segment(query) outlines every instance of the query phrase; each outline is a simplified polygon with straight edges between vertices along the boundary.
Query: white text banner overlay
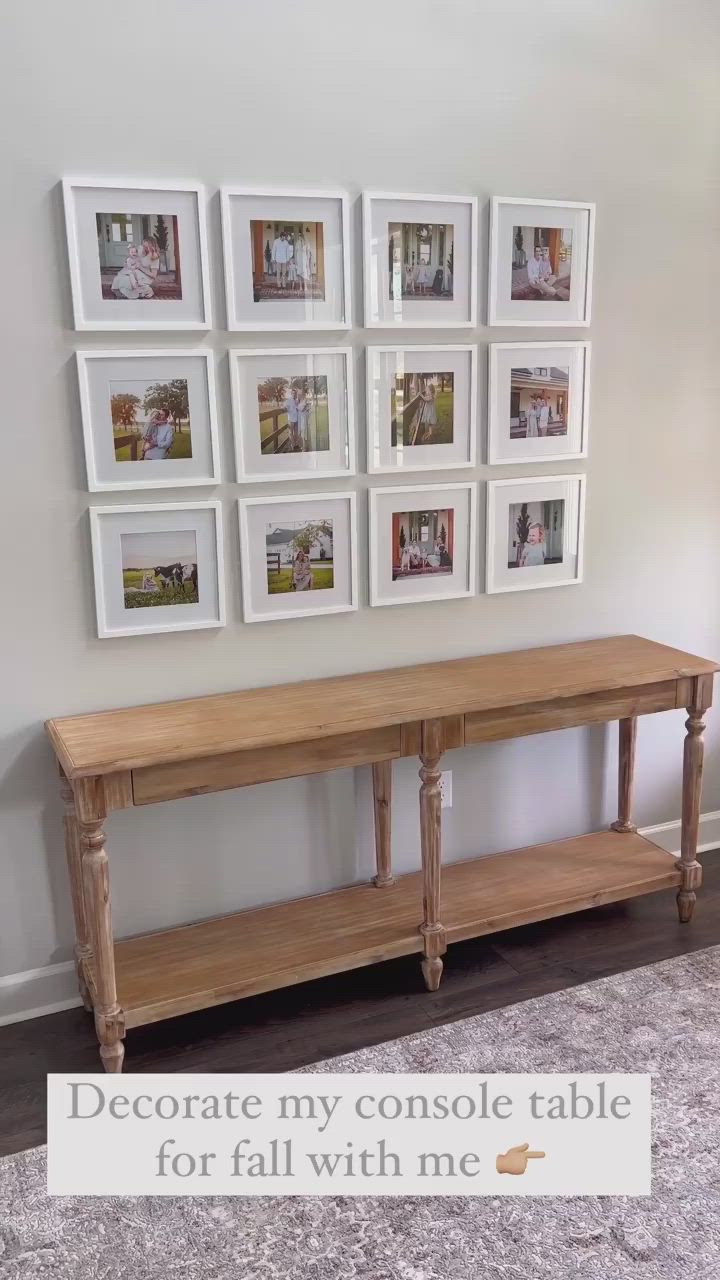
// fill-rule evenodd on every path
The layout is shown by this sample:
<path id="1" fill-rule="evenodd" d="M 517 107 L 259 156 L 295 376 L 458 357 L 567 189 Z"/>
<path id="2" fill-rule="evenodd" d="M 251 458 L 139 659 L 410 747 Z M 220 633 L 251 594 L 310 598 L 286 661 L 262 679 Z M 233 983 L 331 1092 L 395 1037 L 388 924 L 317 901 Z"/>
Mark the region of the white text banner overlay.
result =
<path id="1" fill-rule="evenodd" d="M 643 1074 L 308 1074 L 48 1075 L 48 1193 L 55 1195 L 243 1195 L 471 1195 L 649 1195 L 651 1190 L 651 1077 Z"/>

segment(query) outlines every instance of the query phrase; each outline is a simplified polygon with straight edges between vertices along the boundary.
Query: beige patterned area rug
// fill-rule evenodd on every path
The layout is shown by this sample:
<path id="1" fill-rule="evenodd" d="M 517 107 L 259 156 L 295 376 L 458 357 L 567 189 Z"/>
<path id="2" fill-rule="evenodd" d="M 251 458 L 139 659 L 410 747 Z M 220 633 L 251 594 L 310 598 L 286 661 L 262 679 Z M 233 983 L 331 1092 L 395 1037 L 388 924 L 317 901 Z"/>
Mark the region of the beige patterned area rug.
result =
<path id="1" fill-rule="evenodd" d="M 0 1161 L 0 1280 L 325 1280 L 720 1280 L 720 951 L 718 947 L 547 996 L 338 1058 L 313 1070 L 382 1071 L 651 1071 L 654 1076 L 654 1193 L 650 1198 L 494 1199 L 145 1199 L 49 1199 L 45 1193 L 44 1148 Z"/>

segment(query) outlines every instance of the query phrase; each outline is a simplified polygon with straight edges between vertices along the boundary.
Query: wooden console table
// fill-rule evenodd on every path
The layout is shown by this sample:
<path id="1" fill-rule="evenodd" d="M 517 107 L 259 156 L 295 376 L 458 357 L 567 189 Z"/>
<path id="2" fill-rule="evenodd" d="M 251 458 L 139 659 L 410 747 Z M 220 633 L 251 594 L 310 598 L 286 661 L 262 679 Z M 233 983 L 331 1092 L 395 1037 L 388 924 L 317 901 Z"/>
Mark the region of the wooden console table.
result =
<path id="1" fill-rule="evenodd" d="M 675 886 L 680 920 L 690 921 L 702 872 L 696 857 L 703 749 L 703 713 L 710 705 L 716 664 L 632 635 L 587 642 L 449 661 L 52 720 L 46 726 L 60 766 L 65 807 L 65 837 L 75 922 L 77 971 L 84 1004 L 94 1015 L 105 1070 L 121 1071 L 126 1029 L 224 1002 L 409 953 L 420 953 L 427 988 L 438 989 L 447 943 Z M 104 818 L 112 810 L 341 768 L 372 765 L 377 873 L 372 882 L 117 942 L 113 938 Z M 440 761 L 444 751 L 468 745 L 619 719 L 619 813 L 610 830 L 447 866 L 441 871 Z M 683 773 L 681 857 L 678 861 L 638 833 L 630 818 L 637 716 L 687 707 Z M 390 853 L 392 759 L 420 756 L 421 871 L 394 879 Z"/>

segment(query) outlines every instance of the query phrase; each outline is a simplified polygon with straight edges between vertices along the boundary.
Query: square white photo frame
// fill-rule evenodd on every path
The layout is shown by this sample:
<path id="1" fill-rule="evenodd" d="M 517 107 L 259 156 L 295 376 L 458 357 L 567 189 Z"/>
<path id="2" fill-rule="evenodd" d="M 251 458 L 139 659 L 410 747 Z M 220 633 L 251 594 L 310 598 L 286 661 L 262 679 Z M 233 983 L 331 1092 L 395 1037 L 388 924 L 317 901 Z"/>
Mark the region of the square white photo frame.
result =
<path id="1" fill-rule="evenodd" d="M 349 329 L 352 325 L 348 195 L 343 191 L 226 186 L 221 189 L 221 205 L 227 308 L 227 326 L 230 331 L 276 331 Z"/>
<path id="2" fill-rule="evenodd" d="M 469 482 L 460 484 L 388 487 L 370 490 L 369 522 L 370 542 L 370 602 L 372 606 L 406 604 L 465 597 L 476 594 L 477 485 Z"/>
<path id="3" fill-rule="evenodd" d="M 89 508 L 94 572 L 98 636 L 103 638 L 219 627 L 225 625 L 225 608 L 221 503 L 216 500 L 206 501 Z"/>
<path id="4" fill-rule="evenodd" d="M 491 343 L 488 350 L 488 430 L 487 457 L 488 465 L 551 462 L 586 458 L 588 449 L 590 368 L 590 342 L 524 343 Z"/>
<path id="5" fill-rule="evenodd" d="M 463 468 L 475 465 L 477 426 L 477 349 L 475 345 L 394 346 L 369 346 L 366 351 L 367 413 L 367 469 L 370 474 Z"/>
<path id="6" fill-rule="evenodd" d="M 582 582 L 586 478 L 584 474 L 497 480 L 488 482 L 487 499 L 486 592 L 493 593 L 572 585 Z"/>
<path id="7" fill-rule="evenodd" d="M 595 219 L 595 203 L 494 197 L 491 206 L 488 288 L 488 326 L 589 327 L 591 314 Z"/>
<path id="8" fill-rule="evenodd" d="M 283 481 L 299 478 L 323 478 L 355 475 L 356 465 L 355 414 L 352 349 L 343 347 L 309 348 L 290 348 L 231 350 L 229 354 L 237 476 L 239 482 Z"/>
<path id="9" fill-rule="evenodd" d="M 190 350 L 78 351 L 76 355 L 88 485 L 90 492 L 212 485 L 219 481 L 219 452 L 213 352 L 206 349 Z"/>
<path id="10" fill-rule="evenodd" d="M 132 179 L 64 178 L 63 189 L 75 330 L 206 330 L 211 327 L 205 189 L 201 185 Z"/>
<path id="11" fill-rule="evenodd" d="M 322 493 L 238 499 L 241 553 L 243 612 L 245 622 L 251 623 L 351 611 L 358 609 L 356 494 L 350 493 Z"/>
<path id="12" fill-rule="evenodd" d="M 398 326 L 421 328 L 472 328 L 477 326 L 477 256 L 478 220 L 477 197 L 405 193 L 363 192 L 363 248 L 365 325 L 369 328 L 392 328 Z"/>

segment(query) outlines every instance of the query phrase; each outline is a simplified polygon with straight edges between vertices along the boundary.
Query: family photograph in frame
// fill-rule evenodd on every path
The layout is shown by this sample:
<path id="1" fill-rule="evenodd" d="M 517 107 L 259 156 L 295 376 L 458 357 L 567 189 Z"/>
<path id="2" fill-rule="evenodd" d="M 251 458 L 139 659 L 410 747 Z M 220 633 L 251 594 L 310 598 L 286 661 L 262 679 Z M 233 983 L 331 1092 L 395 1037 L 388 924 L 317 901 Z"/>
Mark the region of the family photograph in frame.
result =
<path id="1" fill-rule="evenodd" d="M 176 186 L 158 181 L 122 180 L 78 180 L 67 178 L 62 180 L 75 329 L 158 330 L 205 330 L 211 327 L 205 188 L 198 185 Z"/>
<path id="2" fill-rule="evenodd" d="M 579 584 L 582 580 L 585 500 L 585 475 L 567 475 L 488 481 L 487 493 L 486 592 L 493 593 Z"/>
<path id="3" fill-rule="evenodd" d="M 416 603 L 431 600 L 459 598 L 475 594 L 477 486 L 471 482 L 461 484 L 390 487 L 369 490 L 370 561 L 370 603 L 374 606 Z"/>
<path id="4" fill-rule="evenodd" d="M 439 372 L 428 370 L 424 372 L 397 374 L 391 394 L 391 445 L 412 448 L 423 445 L 452 444 L 454 437 L 454 376 L 451 370 Z"/>
<path id="5" fill-rule="evenodd" d="M 283 525 L 272 522 L 267 523 L 265 532 L 268 594 L 272 595 L 280 593 L 331 590 L 334 585 L 333 534 L 333 519 L 326 516 L 315 520 L 292 520 Z"/>
<path id="6" fill-rule="evenodd" d="M 213 353 L 206 349 L 184 350 L 83 351 L 76 354 L 88 484 L 90 491 L 157 488 L 215 484 L 219 478 L 219 448 Z"/>
<path id="7" fill-rule="evenodd" d="M 514 326 L 589 326 L 591 314 L 595 219 L 595 204 L 583 202 L 494 197 L 491 204 L 490 245 L 488 280 L 488 324 Z"/>
<path id="8" fill-rule="evenodd" d="M 96 217 L 100 279 L 103 299 L 152 300 L 182 300 L 182 275 L 177 215 L 165 214 L 97 212 Z"/>
<path id="9" fill-rule="evenodd" d="M 89 508 L 93 559 L 98 636 L 104 638 L 219 627 L 225 624 L 225 611 L 221 505 L 219 501 L 190 502 Z"/>
<path id="10" fill-rule="evenodd" d="M 477 200 L 475 196 L 435 195 L 366 191 L 363 195 L 363 254 L 365 325 L 369 328 L 395 327 L 470 328 L 477 323 Z"/>
<path id="11" fill-rule="evenodd" d="M 229 353 L 238 481 L 282 480 L 305 476 L 338 476 L 355 474 L 354 402 L 352 349 L 329 347 L 324 348 L 286 348 L 233 350 Z"/>
<path id="12" fill-rule="evenodd" d="M 490 465 L 530 462 L 570 460 L 586 457 L 588 448 L 590 381 L 590 342 L 491 343 L 488 350 L 488 439 L 487 460 Z"/>
<path id="13" fill-rule="evenodd" d="M 449 469 L 472 466 L 476 455 L 477 401 L 477 348 L 470 344 L 459 346 L 369 346 L 366 351 L 367 401 L 367 456 L 369 473 Z"/>
<path id="14" fill-rule="evenodd" d="M 310 223 L 253 219 L 251 223 L 253 294 L 255 302 L 285 300 L 289 298 L 314 298 L 325 300 L 324 230 L 322 221 Z"/>
<path id="15" fill-rule="evenodd" d="M 240 499 L 238 503 L 241 555 L 243 612 L 245 622 L 259 622 L 351 611 L 358 609 L 356 498 L 355 492 L 344 493 L 281 495 Z"/>
<path id="16" fill-rule="evenodd" d="M 453 246 L 454 228 L 452 223 L 403 223 L 389 223 L 388 232 L 388 251 L 389 296 L 391 300 L 420 299 L 452 300 L 454 260 Z"/>
<path id="17" fill-rule="evenodd" d="M 351 280 L 349 251 L 349 202 L 346 192 L 305 189 L 226 186 L 221 189 L 221 205 L 228 329 L 232 331 L 274 331 L 350 329 L 351 325 Z"/>

